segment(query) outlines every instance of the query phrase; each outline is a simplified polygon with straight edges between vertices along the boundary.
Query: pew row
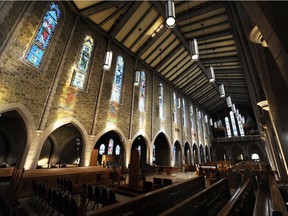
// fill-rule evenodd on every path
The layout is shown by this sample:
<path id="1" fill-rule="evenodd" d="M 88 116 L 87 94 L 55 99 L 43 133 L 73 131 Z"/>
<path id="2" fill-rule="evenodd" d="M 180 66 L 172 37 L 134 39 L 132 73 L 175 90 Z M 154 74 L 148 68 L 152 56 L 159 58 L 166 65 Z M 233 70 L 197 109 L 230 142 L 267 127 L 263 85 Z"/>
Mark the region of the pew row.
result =
<path id="1" fill-rule="evenodd" d="M 217 215 L 218 216 L 224 216 L 235 215 L 233 216 L 240 215 L 238 216 L 245 215 L 252 215 L 253 213 L 254 206 L 255 200 L 254 191 L 252 181 L 251 179 L 248 179 L 241 188 L 238 189 L 233 196 L 225 205 Z"/>
<path id="2" fill-rule="evenodd" d="M 177 204 L 166 211 L 160 214 L 160 216 L 172 216 L 176 215 L 187 216 L 193 215 L 194 216 L 199 216 L 216 215 L 225 204 L 231 197 L 229 186 L 227 177 L 216 183 L 185 200 Z"/>
<path id="3" fill-rule="evenodd" d="M 170 185 L 138 196 L 128 201 L 114 204 L 108 207 L 104 207 L 98 210 L 91 211 L 86 214 L 90 216 L 93 215 L 101 216 L 118 215 L 137 215 L 137 216 L 157 215 L 167 210 L 167 209 L 197 193 L 205 188 L 205 181 L 203 176 L 199 176 L 192 179 Z"/>
<path id="4" fill-rule="evenodd" d="M 110 173 L 113 173 L 113 169 L 108 168 L 104 168 L 101 166 L 94 166 L 92 167 L 87 167 L 67 168 L 47 169 L 25 170 L 21 180 L 18 186 L 18 197 L 27 197 L 32 193 L 32 189 L 33 181 L 40 182 L 44 183 L 47 187 L 57 187 L 57 178 L 61 176 L 68 179 L 71 179 L 74 184 L 78 184 L 87 183 L 96 184 L 97 178 L 101 175 L 110 175 Z"/>

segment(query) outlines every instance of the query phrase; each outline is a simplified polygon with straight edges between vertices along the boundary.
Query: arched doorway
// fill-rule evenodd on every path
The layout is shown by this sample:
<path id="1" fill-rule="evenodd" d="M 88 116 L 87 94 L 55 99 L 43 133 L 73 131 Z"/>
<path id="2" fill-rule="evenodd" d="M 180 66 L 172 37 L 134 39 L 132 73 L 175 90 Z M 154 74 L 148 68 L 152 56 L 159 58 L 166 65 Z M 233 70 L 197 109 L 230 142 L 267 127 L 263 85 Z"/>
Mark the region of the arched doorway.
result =
<path id="1" fill-rule="evenodd" d="M 165 166 L 169 166 L 170 164 L 170 150 L 168 141 L 166 137 L 163 133 L 160 133 L 156 138 L 154 143 L 153 152 L 153 157 L 154 159 L 153 164 Z"/>
<path id="2" fill-rule="evenodd" d="M 186 142 L 184 148 L 184 157 L 185 165 L 192 165 L 191 150 L 190 146 L 188 142 Z"/>
<path id="3" fill-rule="evenodd" d="M 0 120 L 0 162 L 1 164 L 4 160 L 5 161 L 11 166 L 18 166 L 22 160 L 22 156 L 26 146 L 27 140 L 27 130 L 24 122 L 22 118 L 18 112 L 14 110 L 10 111 L 1 113 Z"/>
<path id="4" fill-rule="evenodd" d="M 81 158 L 83 146 L 83 140 L 79 130 L 72 124 L 68 122 L 68 124 L 63 125 L 55 130 L 48 136 L 43 145 L 41 151 L 40 155 L 38 159 L 38 168 L 50 166 L 51 167 L 58 167 L 75 166 L 79 166 Z"/>
<path id="5" fill-rule="evenodd" d="M 264 161 L 265 157 L 265 155 L 262 150 L 260 146 L 256 144 L 252 143 L 250 145 L 249 143 L 247 150 L 248 150 L 249 158 L 249 160 L 256 161 L 256 162 L 263 161 Z M 248 158 L 245 158 L 246 161 Z"/>
<path id="6" fill-rule="evenodd" d="M 201 164 L 204 164 L 205 162 L 205 157 L 203 145 L 201 144 L 199 148 L 200 156 Z"/>
<path id="7" fill-rule="evenodd" d="M 133 141 L 131 150 L 132 152 L 132 149 L 136 148 L 139 152 L 140 166 L 142 168 L 144 168 L 147 163 L 147 149 L 146 142 L 143 136 L 142 135 L 138 135 L 140 136 L 137 136 L 135 140 Z"/>
<path id="8" fill-rule="evenodd" d="M 195 165 L 199 163 L 198 153 L 198 149 L 196 144 L 194 142 L 193 149 L 193 154 L 194 164 L 192 165 Z"/>
<path id="9" fill-rule="evenodd" d="M 209 153 L 209 149 L 207 145 L 205 147 L 205 152 L 206 162 L 210 162 Z"/>
<path id="10" fill-rule="evenodd" d="M 229 160 L 228 157 L 226 149 L 225 150 L 224 146 L 220 145 L 218 145 L 215 150 L 216 150 L 216 160 L 219 161 L 225 161 Z"/>
<path id="11" fill-rule="evenodd" d="M 237 144 L 236 144 L 232 146 L 231 149 L 232 158 L 231 159 L 233 164 L 236 163 L 240 163 L 238 162 L 244 161 L 244 152 L 242 148 Z"/>
<path id="12" fill-rule="evenodd" d="M 182 159 L 181 148 L 180 144 L 177 140 L 174 144 L 173 149 L 173 159 L 172 159 L 174 163 L 175 164 L 171 164 L 175 167 L 181 168 L 182 163 Z"/>
<path id="13" fill-rule="evenodd" d="M 92 157 L 97 157 L 92 160 L 96 160 L 98 164 L 109 167 L 115 167 L 122 166 L 123 162 L 123 156 L 124 152 L 123 145 L 121 139 L 121 137 L 114 131 L 109 131 L 100 137 L 96 144 L 95 143 L 94 149 L 96 150 L 96 154 L 93 154 Z"/>

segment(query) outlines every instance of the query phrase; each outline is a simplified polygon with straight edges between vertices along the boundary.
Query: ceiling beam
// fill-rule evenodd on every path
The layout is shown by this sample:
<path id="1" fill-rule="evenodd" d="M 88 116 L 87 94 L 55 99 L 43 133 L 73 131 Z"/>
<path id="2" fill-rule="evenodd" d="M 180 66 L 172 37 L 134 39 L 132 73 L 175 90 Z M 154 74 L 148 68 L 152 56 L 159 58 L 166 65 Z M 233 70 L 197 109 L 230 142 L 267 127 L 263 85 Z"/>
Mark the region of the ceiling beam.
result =
<path id="1" fill-rule="evenodd" d="M 230 21 L 225 21 L 223 22 L 214 24 L 204 27 L 192 30 L 183 31 L 183 33 L 181 34 L 185 35 L 190 34 L 195 35 L 196 32 L 201 32 L 201 35 L 205 35 L 204 33 L 210 29 L 217 28 L 223 25 L 231 24 L 228 22 Z"/>
<path id="2" fill-rule="evenodd" d="M 175 55 L 184 47 L 181 46 L 177 46 L 174 50 L 167 55 L 155 68 L 155 70 L 159 70 L 160 66 L 161 67 Z M 178 54 L 178 56 L 182 54 L 185 50 L 185 48 L 183 51 Z"/>
<path id="3" fill-rule="evenodd" d="M 194 63 L 190 66 L 192 67 L 190 67 L 185 70 L 179 75 L 172 80 L 171 79 L 172 84 L 176 84 L 186 77 L 194 70 L 198 67 L 197 66 L 196 62 L 192 62 Z"/>
<path id="4" fill-rule="evenodd" d="M 188 10 L 183 11 L 180 13 L 176 15 L 176 23 L 188 19 L 205 14 L 205 13 L 210 12 L 216 9 L 223 7 L 225 5 L 221 2 L 215 1 L 208 1 L 204 3 L 188 9 Z"/>
<path id="5" fill-rule="evenodd" d="M 129 8 L 126 12 L 122 17 L 118 23 L 117 22 L 113 24 L 113 28 L 111 27 L 108 33 L 109 34 L 113 37 L 117 36 L 116 35 L 123 27 L 128 21 L 136 10 L 138 9 L 141 3 L 142 2 L 137 1 L 136 2 L 132 2 L 132 3 Z"/>
<path id="6" fill-rule="evenodd" d="M 113 7 L 122 6 L 123 4 L 127 4 L 125 2 L 113 1 L 106 2 L 108 1 L 104 1 L 99 3 L 98 3 L 85 8 L 80 10 L 79 13 L 79 15 L 83 16 L 88 17 L 100 12 L 104 11 Z"/>

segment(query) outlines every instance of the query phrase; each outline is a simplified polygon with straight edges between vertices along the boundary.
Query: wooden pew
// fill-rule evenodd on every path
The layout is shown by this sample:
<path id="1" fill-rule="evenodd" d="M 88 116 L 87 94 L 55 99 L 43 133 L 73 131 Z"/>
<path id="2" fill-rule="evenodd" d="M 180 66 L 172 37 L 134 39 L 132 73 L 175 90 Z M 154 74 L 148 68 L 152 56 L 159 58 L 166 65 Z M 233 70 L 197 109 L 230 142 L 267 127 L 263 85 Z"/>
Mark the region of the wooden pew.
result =
<path id="1" fill-rule="evenodd" d="M 254 191 L 253 189 L 252 180 L 250 179 L 245 182 L 243 186 L 237 190 L 233 196 L 225 205 L 218 214 L 217 216 L 239 215 L 252 215 L 255 201 Z"/>
<path id="2" fill-rule="evenodd" d="M 253 216 L 270 216 L 270 212 L 269 205 L 270 207 L 269 201 L 270 203 L 269 194 L 267 191 L 257 190 L 256 199 L 253 212 Z"/>
<path id="3" fill-rule="evenodd" d="M 175 205 L 175 206 L 160 214 L 160 216 L 172 216 L 176 215 L 187 216 L 193 215 L 194 216 L 198 216 L 215 215 L 215 212 L 220 210 L 230 198 L 231 197 L 227 178 L 221 180 L 209 187 L 201 191 L 187 199 Z"/>
<path id="4" fill-rule="evenodd" d="M 114 204 L 107 207 L 104 207 L 98 210 L 91 211 L 86 214 L 90 216 L 93 215 L 101 216 L 116 215 L 136 215 L 138 216 L 157 215 L 166 210 L 172 206 L 186 199 L 205 188 L 205 182 L 203 176 L 199 176 L 192 179 L 170 185 L 136 197 L 128 201 Z"/>
<path id="5" fill-rule="evenodd" d="M 97 175 L 108 172 L 113 172 L 113 169 L 108 169 L 101 166 L 95 166 L 93 167 L 86 167 L 68 168 L 46 169 L 25 170 L 22 178 L 18 188 L 18 197 L 22 197 L 29 196 L 32 192 L 32 186 L 33 178 L 37 182 L 42 182 L 48 187 L 57 187 L 57 177 L 60 176 L 71 179 L 74 184 L 91 183 L 96 184 L 97 180 Z"/>
<path id="6" fill-rule="evenodd" d="M 274 175 L 273 174 L 269 174 L 268 178 L 269 180 L 269 187 L 271 203 L 271 210 L 272 216 L 279 216 L 277 215 L 283 216 L 287 216 L 288 214 L 286 207 L 280 192 Z"/>

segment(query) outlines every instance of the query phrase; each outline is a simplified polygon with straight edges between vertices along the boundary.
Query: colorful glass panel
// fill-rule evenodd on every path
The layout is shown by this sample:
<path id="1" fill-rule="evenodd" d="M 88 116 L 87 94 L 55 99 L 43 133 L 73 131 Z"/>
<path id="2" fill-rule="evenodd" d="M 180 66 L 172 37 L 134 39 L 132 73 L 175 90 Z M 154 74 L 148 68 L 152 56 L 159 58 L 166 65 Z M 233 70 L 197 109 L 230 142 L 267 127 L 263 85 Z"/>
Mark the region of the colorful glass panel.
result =
<path id="1" fill-rule="evenodd" d="M 115 149 L 115 155 L 120 155 L 120 151 L 121 149 L 119 145 L 117 145 Z"/>
<path id="2" fill-rule="evenodd" d="M 183 125 L 185 129 L 186 127 L 186 115 L 185 102 L 184 98 L 182 98 L 183 113 Z"/>
<path id="3" fill-rule="evenodd" d="M 177 123 L 178 123 L 177 112 L 177 98 L 175 92 L 173 92 L 173 108 L 174 122 Z"/>
<path id="4" fill-rule="evenodd" d="M 103 144 L 100 145 L 99 154 L 101 155 L 105 153 L 105 145 Z"/>
<path id="5" fill-rule="evenodd" d="M 111 100 L 115 101 L 119 103 L 120 103 L 121 97 L 122 85 L 124 69 L 124 61 L 123 57 L 119 56 L 117 57 L 117 61 L 115 73 L 113 86 L 112 91 Z"/>
<path id="6" fill-rule="evenodd" d="M 230 139 L 231 135 L 232 137 L 230 125 L 228 117 L 225 117 L 225 121 L 226 127 L 227 135 Z"/>
<path id="7" fill-rule="evenodd" d="M 144 71 L 141 71 L 140 76 L 140 89 L 139 104 L 139 109 L 141 112 L 145 112 L 145 105 L 146 83 L 146 76 Z"/>
<path id="8" fill-rule="evenodd" d="M 163 119 L 165 118 L 164 113 L 164 100 L 162 96 L 160 99 L 159 97 L 159 111 L 160 119 L 164 120 Z"/>
<path id="9" fill-rule="evenodd" d="M 94 42 L 93 38 L 89 35 L 86 35 L 82 44 L 81 52 L 80 53 L 78 62 L 73 75 L 71 85 L 74 87 L 84 90 L 88 73 L 87 73 L 91 59 L 92 52 L 93 48 Z"/>
<path id="10" fill-rule="evenodd" d="M 238 137 L 238 132 L 235 120 L 234 115 L 234 114 L 231 110 L 230 113 L 230 117 L 232 125 L 233 133 L 233 135 Z"/>
<path id="11" fill-rule="evenodd" d="M 47 49 L 51 40 L 53 34 L 58 23 L 59 19 L 61 15 L 61 12 L 58 5 L 56 3 L 52 3 L 43 18 L 41 24 L 26 56 L 25 60 L 34 66 L 38 68 L 40 67 L 44 56 Z"/>
<path id="12" fill-rule="evenodd" d="M 113 153 L 113 149 L 114 143 L 113 139 L 111 139 L 109 140 L 108 149 L 108 155 L 112 155 Z"/>

